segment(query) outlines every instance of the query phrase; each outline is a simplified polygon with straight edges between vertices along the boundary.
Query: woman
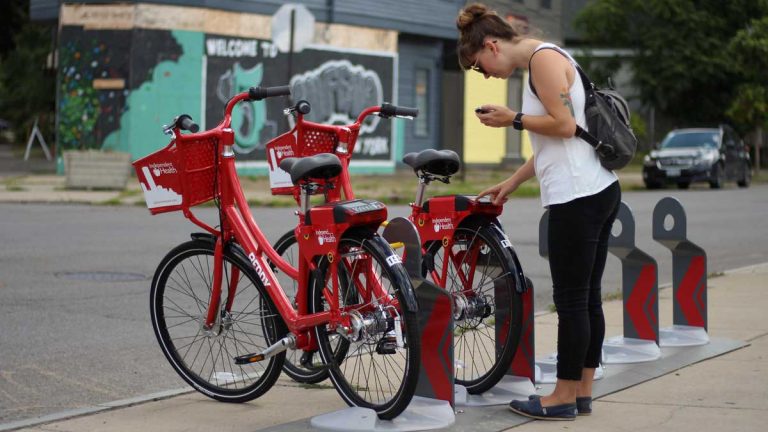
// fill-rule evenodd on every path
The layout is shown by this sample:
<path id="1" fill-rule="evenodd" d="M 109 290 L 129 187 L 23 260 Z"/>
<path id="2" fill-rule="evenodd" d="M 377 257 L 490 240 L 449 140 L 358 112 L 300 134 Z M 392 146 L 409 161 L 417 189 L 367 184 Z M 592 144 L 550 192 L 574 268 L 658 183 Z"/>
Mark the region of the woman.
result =
<path id="1" fill-rule="evenodd" d="M 553 284 L 553 296 L 558 316 L 558 348 L 557 382 L 553 393 L 542 397 L 532 396 L 526 401 L 511 401 L 510 410 L 528 417 L 553 420 L 573 420 L 578 415 L 590 415 L 593 376 L 599 362 L 605 329 L 601 300 L 601 281 L 606 260 L 610 230 L 617 213 L 621 194 L 616 175 L 602 167 L 592 146 L 574 136 L 577 124 L 587 129 L 584 114 L 584 90 L 573 59 L 554 45 L 520 35 L 504 20 L 481 4 L 473 4 L 460 11 L 457 21 L 460 37 L 458 48 L 459 61 L 464 68 L 480 72 L 487 78 L 508 79 L 516 69 L 529 69 L 531 81 L 525 87 L 521 112 L 516 112 L 505 106 L 484 105 L 478 109 L 477 117 L 485 125 L 491 127 L 512 127 L 529 132 L 534 156 L 506 180 L 481 192 L 479 196 L 489 195 L 498 205 L 522 183 L 536 175 L 540 184 L 542 205 L 549 209 L 548 230 L 549 263 Z"/>

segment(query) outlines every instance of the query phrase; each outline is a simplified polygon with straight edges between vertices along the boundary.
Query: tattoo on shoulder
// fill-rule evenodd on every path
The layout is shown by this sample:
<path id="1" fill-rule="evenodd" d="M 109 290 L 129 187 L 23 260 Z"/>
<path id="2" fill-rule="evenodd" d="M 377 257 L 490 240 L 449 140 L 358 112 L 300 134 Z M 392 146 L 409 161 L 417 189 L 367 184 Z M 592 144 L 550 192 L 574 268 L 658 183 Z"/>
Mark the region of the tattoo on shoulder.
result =
<path id="1" fill-rule="evenodd" d="M 571 114 L 575 119 L 575 114 L 574 112 L 573 105 L 570 93 L 567 90 L 563 89 L 560 94 L 560 97 L 564 105 L 569 108 Z"/>

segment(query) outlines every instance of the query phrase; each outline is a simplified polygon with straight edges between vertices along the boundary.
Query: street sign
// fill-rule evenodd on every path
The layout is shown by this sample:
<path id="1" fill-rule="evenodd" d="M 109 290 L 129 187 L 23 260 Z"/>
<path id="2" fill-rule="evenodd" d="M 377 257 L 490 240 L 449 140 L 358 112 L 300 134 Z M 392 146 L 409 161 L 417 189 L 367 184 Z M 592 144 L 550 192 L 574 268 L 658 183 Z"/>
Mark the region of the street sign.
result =
<path id="1" fill-rule="evenodd" d="M 280 7 L 277 12 L 273 15 L 271 23 L 272 31 L 272 41 L 278 48 L 282 52 L 292 52 L 297 53 L 302 51 L 304 47 L 312 42 L 314 35 L 314 31 L 315 19 L 311 12 L 302 4 L 287 3 Z M 294 14 L 293 31 L 293 47 L 291 50 L 291 15 Z"/>

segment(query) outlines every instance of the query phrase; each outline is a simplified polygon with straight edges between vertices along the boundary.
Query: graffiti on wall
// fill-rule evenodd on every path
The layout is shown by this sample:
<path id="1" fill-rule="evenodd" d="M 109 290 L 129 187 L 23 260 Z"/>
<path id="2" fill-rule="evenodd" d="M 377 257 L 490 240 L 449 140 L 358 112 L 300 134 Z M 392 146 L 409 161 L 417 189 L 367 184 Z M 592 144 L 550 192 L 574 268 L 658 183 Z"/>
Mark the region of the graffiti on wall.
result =
<path id="1" fill-rule="evenodd" d="M 130 114 L 138 114 L 147 106 L 153 107 L 155 117 L 166 112 L 167 104 L 163 100 L 165 95 L 156 88 L 152 92 L 153 101 L 137 103 L 136 92 L 148 82 L 155 80 L 156 69 L 165 63 L 177 63 L 184 50 L 171 32 L 160 30 L 86 30 L 78 26 L 64 26 L 61 32 L 58 119 L 58 140 L 60 149 L 92 148 L 129 151 L 141 157 L 148 151 L 142 148 L 146 143 L 137 137 L 135 141 L 139 145 L 131 146 L 129 140 Z M 142 54 L 133 58 L 129 55 L 135 46 L 140 46 Z M 146 129 L 149 125 L 145 123 L 135 131 Z M 167 114 L 166 122 L 172 114 Z"/>
<path id="2" fill-rule="evenodd" d="M 360 65 L 354 65 L 348 60 L 332 60 L 324 63 L 318 67 L 303 74 L 295 76 L 291 79 L 292 96 L 296 100 L 305 100 L 312 101 L 312 111 L 307 118 L 313 121 L 328 124 L 353 124 L 361 112 L 369 106 L 381 105 L 383 101 L 383 93 L 381 79 L 377 73 Z M 354 151 L 366 156 L 375 156 L 389 153 L 389 138 L 375 133 L 381 119 L 377 116 L 368 116 L 361 126 L 359 142 Z"/>
<path id="3" fill-rule="evenodd" d="M 128 151 L 137 159 L 167 144 L 167 138 L 161 134 L 162 126 L 181 113 L 190 114 L 203 128 L 210 129 L 220 123 L 226 102 L 234 95 L 253 86 L 293 85 L 295 95 L 239 104 L 233 114 L 232 125 L 236 132 L 238 160 L 265 162 L 264 145 L 271 139 L 287 131 L 292 127 L 283 110 L 303 98 L 313 105 L 308 120 L 326 123 L 352 123 L 363 108 L 393 99 L 395 57 L 390 54 L 339 51 L 327 49 L 308 48 L 292 56 L 293 77 L 288 77 L 288 55 L 276 50 L 271 41 L 217 36 L 199 32 L 138 29 L 128 30 L 88 30 L 75 26 L 64 26 L 60 42 L 59 133 L 61 149 L 87 147 Z M 373 116 L 364 123 L 355 151 L 362 154 L 357 160 L 392 160 L 392 123 Z M 98 80 L 111 84 L 110 88 L 99 87 Z"/>
<path id="4" fill-rule="evenodd" d="M 236 120 L 236 150 L 240 153 L 239 160 L 265 161 L 264 147 L 269 140 L 293 128 L 293 117 L 284 115 L 283 110 L 299 100 L 308 100 L 313 110 L 305 117 L 310 121 L 328 124 L 352 124 L 364 108 L 390 100 L 393 94 L 394 58 L 390 56 L 373 55 L 308 48 L 294 55 L 292 61 L 293 76 L 287 80 L 288 55 L 277 51 L 271 41 L 207 35 L 205 44 L 206 56 L 206 86 L 208 98 L 206 104 L 207 127 L 212 127 L 220 118 L 226 102 L 237 93 L 259 85 L 268 86 L 291 85 L 293 95 L 289 98 L 273 98 L 257 103 L 241 103 L 233 115 L 233 127 Z M 355 151 L 361 154 L 360 159 L 391 160 L 391 122 L 380 122 L 378 117 L 369 117 L 363 126 Z"/>
<path id="5" fill-rule="evenodd" d="M 125 57 L 117 53 L 130 47 L 125 41 L 129 38 L 115 38 L 115 33 L 127 32 L 85 32 L 78 28 L 65 28 L 62 32 L 59 58 L 61 59 L 59 76 L 60 90 L 58 105 L 58 145 L 62 149 L 101 148 L 105 136 L 119 127 L 119 117 L 128 90 L 123 87 L 128 74 L 128 63 Z M 99 89 L 99 82 L 107 82 L 118 83 L 107 89 Z"/>

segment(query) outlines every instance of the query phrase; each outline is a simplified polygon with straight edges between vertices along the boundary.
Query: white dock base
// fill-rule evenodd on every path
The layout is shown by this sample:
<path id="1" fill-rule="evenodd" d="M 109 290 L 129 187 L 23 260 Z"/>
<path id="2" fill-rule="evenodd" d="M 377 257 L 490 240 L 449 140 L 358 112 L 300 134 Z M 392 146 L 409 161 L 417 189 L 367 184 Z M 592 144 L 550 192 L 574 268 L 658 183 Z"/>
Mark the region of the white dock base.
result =
<path id="1" fill-rule="evenodd" d="M 653 341 L 631 338 L 625 338 L 621 336 L 606 339 L 603 345 L 603 363 L 608 364 L 640 363 L 658 360 L 661 356 L 661 351 L 658 345 Z"/>
<path id="2" fill-rule="evenodd" d="M 529 378 L 523 377 L 507 375 L 495 386 L 489 390 L 481 394 L 468 394 L 466 388 L 460 385 L 454 387 L 454 394 L 456 406 L 482 406 L 505 405 L 514 399 L 527 399 L 529 395 L 535 394 L 535 388 Z"/>
<path id="3" fill-rule="evenodd" d="M 415 431 L 440 429 L 448 427 L 455 423 L 455 414 L 449 402 L 445 401 L 414 396 L 408 408 L 401 414 L 393 420 L 380 420 L 375 411 L 367 408 L 352 407 L 313 417 L 310 421 L 311 426 L 315 428 L 332 431 Z"/>
<path id="4" fill-rule="evenodd" d="M 693 346 L 704 345 L 709 343 L 709 337 L 706 331 L 703 327 L 699 327 L 680 325 L 673 325 L 672 327 L 660 328 L 660 346 L 665 347 L 670 347 Z"/>

